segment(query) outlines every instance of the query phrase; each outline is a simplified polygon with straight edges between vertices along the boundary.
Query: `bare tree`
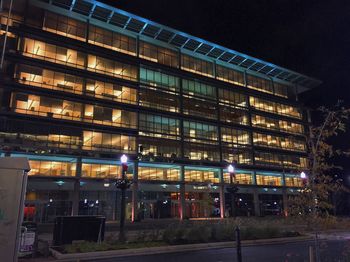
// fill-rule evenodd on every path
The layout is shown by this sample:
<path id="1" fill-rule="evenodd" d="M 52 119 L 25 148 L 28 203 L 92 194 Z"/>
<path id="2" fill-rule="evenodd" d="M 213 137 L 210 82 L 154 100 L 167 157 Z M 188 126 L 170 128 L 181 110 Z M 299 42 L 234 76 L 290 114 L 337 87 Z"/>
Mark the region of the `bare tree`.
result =
<path id="1" fill-rule="evenodd" d="M 336 148 L 332 143 L 332 139 L 339 134 L 346 131 L 346 126 L 350 113 L 350 109 L 343 107 L 339 101 L 333 108 L 322 107 L 318 108 L 316 114 L 318 114 L 320 125 L 309 126 L 309 134 L 307 138 L 307 142 L 309 151 L 308 166 L 307 170 L 302 170 L 308 175 L 304 185 L 299 194 L 291 199 L 291 214 L 301 216 L 307 221 L 309 225 L 315 225 L 315 219 L 328 215 L 329 211 L 333 209 L 331 195 L 337 192 L 345 189 L 341 180 L 334 174 L 343 168 L 334 164 L 334 160 L 339 156 L 344 155 L 349 156 L 347 149 Z"/>

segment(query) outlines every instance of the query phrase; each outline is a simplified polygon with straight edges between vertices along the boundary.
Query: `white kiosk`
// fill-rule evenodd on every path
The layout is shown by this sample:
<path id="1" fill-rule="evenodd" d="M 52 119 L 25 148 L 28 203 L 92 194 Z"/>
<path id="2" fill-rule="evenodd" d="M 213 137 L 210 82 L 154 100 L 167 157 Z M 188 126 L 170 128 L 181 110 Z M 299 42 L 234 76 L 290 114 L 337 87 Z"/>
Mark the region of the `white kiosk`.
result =
<path id="1" fill-rule="evenodd" d="M 0 260 L 6 262 L 12 262 L 17 261 L 18 252 L 23 214 L 25 197 L 27 182 L 27 173 L 30 169 L 30 167 L 27 158 L 0 157 Z"/>

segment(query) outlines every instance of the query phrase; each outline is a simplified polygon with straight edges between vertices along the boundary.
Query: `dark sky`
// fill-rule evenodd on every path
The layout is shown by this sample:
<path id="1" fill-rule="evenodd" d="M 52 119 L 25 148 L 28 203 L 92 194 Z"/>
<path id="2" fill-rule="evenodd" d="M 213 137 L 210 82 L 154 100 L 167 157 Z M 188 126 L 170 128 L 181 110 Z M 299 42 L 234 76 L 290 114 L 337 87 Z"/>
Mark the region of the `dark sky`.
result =
<path id="1" fill-rule="evenodd" d="M 322 80 L 322 85 L 303 95 L 302 99 L 308 105 L 314 107 L 321 105 L 334 105 L 338 99 L 344 100 L 345 105 L 350 106 L 350 4 L 350 0 L 214 0 L 118 0 L 114 1 L 101 0 L 106 3 L 148 19 L 241 52 Z M 345 147 L 350 147 L 350 131 L 338 137 L 336 143 Z M 350 175 L 350 161 L 340 160 L 344 164 Z"/>
<path id="2" fill-rule="evenodd" d="M 344 99 L 346 104 L 350 105 L 350 94 L 348 90 L 350 86 L 350 1 L 334 0 L 217 0 L 213 1 L 199 0 L 120 0 L 113 1 L 101 0 L 106 3 L 140 16 L 202 38 L 224 46 L 322 80 L 323 84 L 309 95 L 304 95 L 304 99 L 309 105 L 331 104 L 340 99 Z"/>

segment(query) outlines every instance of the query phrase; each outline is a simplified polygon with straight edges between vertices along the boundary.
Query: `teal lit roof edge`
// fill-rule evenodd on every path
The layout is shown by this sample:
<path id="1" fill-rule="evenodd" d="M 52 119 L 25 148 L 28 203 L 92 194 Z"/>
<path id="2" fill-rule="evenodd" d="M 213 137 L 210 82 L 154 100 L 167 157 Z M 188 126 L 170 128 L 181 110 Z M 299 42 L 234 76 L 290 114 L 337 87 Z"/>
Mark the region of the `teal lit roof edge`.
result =
<path id="1" fill-rule="evenodd" d="M 51 4 L 104 22 L 138 34 L 149 37 L 184 50 L 190 51 L 196 54 L 204 55 L 211 59 L 223 62 L 240 68 L 243 70 L 249 70 L 296 85 L 309 89 L 317 86 L 322 83 L 320 80 L 310 77 L 265 61 L 213 43 L 160 24 L 108 5 L 94 0 L 39 0 L 39 1 Z"/>

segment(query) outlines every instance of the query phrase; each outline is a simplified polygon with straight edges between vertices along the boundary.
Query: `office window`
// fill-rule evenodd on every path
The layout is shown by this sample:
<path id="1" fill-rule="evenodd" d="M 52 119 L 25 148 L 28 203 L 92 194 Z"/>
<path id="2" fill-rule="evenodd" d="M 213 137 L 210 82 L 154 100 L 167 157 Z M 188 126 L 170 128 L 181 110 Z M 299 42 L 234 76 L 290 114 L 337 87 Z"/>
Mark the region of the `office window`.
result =
<path id="1" fill-rule="evenodd" d="M 81 114 L 82 104 L 66 100 L 52 98 L 46 97 L 40 97 L 40 96 L 21 93 L 12 93 L 12 100 L 11 104 L 14 111 L 17 113 L 34 115 L 61 119 L 74 120 L 76 121 L 81 119 Z"/>
<path id="2" fill-rule="evenodd" d="M 122 173 L 121 166 L 119 165 L 106 164 L 86 163 L 82 163 L 82 177 L 95 178 L 109 178 L 113 179 L 120 178 Z M 132 179 L 133 177 L 132 170 L 130 167 L 127 171 L 126 175 L 128 179 Z"/>
<path id="3" fill-rule="evenodd" d="M 220 176 L 219 171 L 215 170 L 216 171 L 208 170 L 201 170 L 189 169 L 185 168 L 185 181 L 188 182 L 195 182 L 214 183 L 220 183 Z"/>
<path id="4" fill-rule="evenodd" d="M 222 142 L 226 144 L 231 146 L 236 147 L 239 145 L 250 145 L 250 132 L 243 130 L 222 127 L 221 130 L 221 138 Z"/>
<path id="5" fill-rule="evenodd" d="M 251 173 L 246 173 L 238 171 L 238 172 L 235 173 L 234 180 L 233 182 L 239 184 L 249 185 L 253 184 L 253 174 Z M 224 183 L 230 183 L 230 174 L 225 172 L 224 174 L 223 172 L 223 177 Z"/>
<path id="6" fill-rule="evenodd" d="M 255 145 L 270 147 L 281 147 L 281 138 L 276 136 L 265 134 L 258 133 L 254 133 L 253 136 L 253 140 Z"/>
<path id="7" fill-rule="evenodd" d="M 292 92 L 293 94 L 292 88 L 294 87 L 289 87 L 289 86 L 274 82 L 274 89 L 275 95 L 280 96 L 286 98 L 291 98 L 293 97 Z"/>
<path id="8" fill-rule="evenodd" d="M 216 162 L 220 161 L 220 155 L 219 150 L 217 146 L 212 146 L 199 144 L 191 143 L 186 143 L 184 147 L 184 157 L 191 160 L 213 161 L 217 161 Z"/>
<path id="9" fill-rule="evenodd" d="M 60 15 L 47 11 L 46 10 L 45 15 L 43 30 L 44 30 L 67 37 L 75 39 L 82 41 L 85 41 L 86 37 L 86 33 L 87 27 L 86 23 L 73 19 L 72 18 Z"/>
<path id="10" fill-rule="evenodd" d="M 219 91 L 219 100 L 220 104 L 232 106 L 237 107 L 247 107 L 247 96 L 243 94 L 236 92 L 223 89 L 220 88 Z"/>
<path id="11" fill-rule="evenodd" d="M 87 95 L 114 101 L 125 103 L 136 104 L 137 102 L 137 90 L 123 85 L 104 82 L 90 79 L 87 79 L 86 84 L 86 93 Z"/>
<path id="12" fill-rule="evenodd" d="M 40 41 L 27 38 L 22 38 L 23 45 L 23 49 L 21 50 L 25 56 L 29 56 L 35 58 L 65 65 L 80 68 L 84 68 L 85 62 L 85 54 L 81 52 L 71 49 L 63 47 L 50 44 Z"/>
<path id="13" fill-rule="evenodd" d="M 290 133 L 294 133 L 303 134 L 304 130 L 303 125 L 289 121 L 285 120 L 276 119 L 259 115 L 252 115 L 252 124 L 255 128 L 256 127 L 273 130 L 277 130 Z"/>
<path id="14" fill-rule="evenodd" d="M 231 163 L 235 162 L 239 164 L 251 165 L 253 163 L 252 160 L 252 156 L 251 149 L 244 147 L 227 147 L 223 146 L 222 149 L 222 155 L 223 161 L 225 161 L 229 163 Z"/>
<path id="15" fill-rule="evenodd" d="M 191 115 L 196 116 L 212 119 L 217 119 L 217 108 L 216 103 L 209 101 L 208 101 L 201 99 L 197 99 L 190 97 L 185 97 L 187 96 L 183 97 L 183 113 L 187 115 Z"/>
<path id="16" fill-rule="evenodd" d="M 158 46 L 142 41 L 140 41 L 139 44 L 139 55 L 140 57 L 151 61 L 169 66 L 178 68 L 179 64 L 178 62 L 179 62 L 178 52 L 171 50 L 170 49 Z"/>
<path id="17" fill-rule="evenodd" d="M 136 39 L 102 28 L 90 24 L 89 29 L 89 35 L 88 42 L 92 44 L 113 50 L 131 55 L 136 55 Z"/>
<path id="18" fill-rule="evenodd" d="M 162 116 L 146 114 L 140 114 L 139 117 L 139 134 L 142 135 L 156 137 L 160 138 L 179 139 L 180 131 L 179 121 L 178 119 L 170 118 Z"/>
<path id="19" fill-rule="evenodd" d="M 169 112 L 179 112 L 179 110 L 180 104 L 178 95 L 174 93 L 170 92 L 163 92 L 159 90 L 153 90 L 146 87 L 141 87 L 139 91 L 139 105 L 141 106 L 153 108 L 166 111 Z"/>
<path id="20" fill-rule="evenodd" d="M 17 65 L 15 77 L 19 83 L 29 85 L 55 90 L 80 94 L 82 93 L 83 82 L 83 78 L 68 74 L 57 72 L 39 67 L 35 67 L 27 65 Z"/>
<path id="21" fill-rule="evenodd" d="M 304 126 L 300 124 L 289 121 L 283 120 L 278 120 L 280 130 L 283 131 L 287 132 L 294 133 L 304 134 Z"/>
<path id="22" fill-rule="evenodd" d="M 231 83 L 236 85 L 243 86 L 245 85 L 244 76 L 243 72 L 241 72 L 225 67 L 220 65 L 216 65 L 216 77 L 219 81 L 220 80 Z"/>
<path id="23" fill-rule="evenodd" d="M 216 87 L 209 85 L 196 81 L 184 79 L 182 79 L 182 83 L 183 93 L 191 96 L 200 97 L 207 99 L 210 99 L 215 100 L 216 98 Z"/>
<path id="24" fill-rule="evenodd" d="M 48 176 L 57 177 L 64 176 L 62 177 L 71 176 L 75 176 L 76 172 L 76 163 L 68 162 L 49 161 L 35 160 L 29 160 L 29 162 L 31 170 L 28 174 L 30 176 Z"/>
<path id="25" fill-rule="evenodd" d="M 142 157 L 142 160 L 150 161 L 154 160 L 155 161 L 159 159 L 159 160 L 163 160 L 163 158 L 170 158 L 174 159 L 182 157 L 181 156 L 181 145 L 179 141 L 169 140 L 157 139 L 146 137 L 139 137 L 138 140 L 139 146 L 139 150 L 138 148 L 139 153 Z"/>
<path id="26" fill-rule="evenodd" d="M 138 169 L 138 179 L 141 180 L 148 180 L 169 181 L 179 181 L 180 179 L 180 171 L 178 168 L 174 168 L 168 167 L 167 168 L 157 167 L 151 166 L 153 167 L 147 166 L 139 166 Z"/>
<path id="27" fill-rule="evenodd" d="M 282 164 L 282 159 L 283 159 L 282 155 L 274 154 L 272 153 L 255 151 L 255 163 L 256 165 L 269 166 L 281 166 Z"/>
<path id="28" fill-rule="evenodd" d="M 244 110 L 241 110 L 236 108 L 220 106 L 220 119 L 222 122 L 238 124 L 243 125 L 248 125 L 249 123 L 249 119 L 248 112 Z"/>
<path id="29" fill-rule="evenodd" d="M 303 183 L 301 178 L 298 176 L 292 176 L 286 175 L 285 178 L 285 186 L 292 187 L 302 187 Z"/>
<path id="30" fill-rule="evenodd" d="M 29 148 L 33 148 L 36 150 L 43 148 L 48 149 L 46 148 L 78 149 L 81 144 L 80 138 L 79 136 L 75 136 L 64 134 L 60 134 L 59 132 L 55 133 L 32 134 L 26 133 L 22 133 L 12 132 L 14 133 L 6 132 L 0 132 L 0 138 L 3 144 L 9 144 L 14 145 L 28 149 Z"/>
<path id="31" fill-rule="evenodd" d="M 88 61 L 87 70 L 108 75 L 124 79 L 135 81 L 137 80 L 137 70 L 136 66 L 134 66 L 116 61 L 88 54 Z"/>
<path id="32" fill-rule="evenodd" d="M 299 156 L 293 155 L 284 155 L 283 158 L 283 164 L 285 167 L 301 169 L 302 168 L 306 168 L 307 166 L 307 161 L 306 157 Z"/>
<path id="33" fill-rule="evenodd" d="M 256 177 L 257 185 L 275 186 L 282 186 L 282 176 L 280 175 L 272 175 L 260 174 L 256 174 Z"/>
<path id="34" fill-rule="evenodd" d="M 136 138 L 132 136 L 117 134 L 105 133 L 93 131 L 83 131 L 83 145 L 82 150 L 90 150 L 111 152 L 132 153 L 136 153 Z"/>
<path id="35" fill-rule="evenodd" d="M 85 107 L 84 118 L 84 122 L 89 122 L 91 123 L 104 125 L 121 127 L 130 128 L 137 128 L 137 113 L 128 111 L 114 108 L 104 107 L 93 105 L 86 104 Z"/>
<path id="36" fill-rule="evenodd" d="M 305 157 L 294 155 L 288 155 L 273 153 L 269 153 L 265 152 L 255 151 L 255 161 L 256 165 L 271 166 L 282 166 L 290 168 L 306 168 L 307 164 L 307 160 Z"/>
<path id="37" fill-rule="evenodd" d="M 214 77 L 213 67 L 213 63 L 200 59 L 196 58 L 183 54 L 181 56 L 182 61 L 181 65 L 181 69 L 191 72 L 209 77 Z"/>
<path id="38" fill-rule="evenodd" d="M 159 87 L 163 88 L 167 90 L 178 92 L 179 90 L 179 78 L 168 74 L 163 73 L 159 71 L 155 71 L 150 69 L 140 67 L 140 82 L 146 84 L 147 84 L 153 87 Z"/>
<path id="39" fill-rule="evenodd" d="M 218 139 L 218 135 L 217 126 L 207 124 L 198 122 L 195 122 L 183 121 L 183 129 L 184 137 L 186 137 L 188 141 L 195 142 L 217 143 Z"/>
<path id="40" fill-rule="evenodd" d="M 275 113 L 280 115 L 284 115 L 300 119 L 302 119 L 301 109 L 291 106 L 274 102 L 269 101 L 264 99 L 254 97 L 250 97 L 250 106 L 255 108 L 256 109 L 269 112 Z"/>
<path id="41" fill-rule="evenodd" d="M 265 79 L 260 77 L 252 76 L 254 75 L 247 74 L 247 87 L 253 89 L 263 92 L 273 94 L 273 91 L 272 80 Z"/>

